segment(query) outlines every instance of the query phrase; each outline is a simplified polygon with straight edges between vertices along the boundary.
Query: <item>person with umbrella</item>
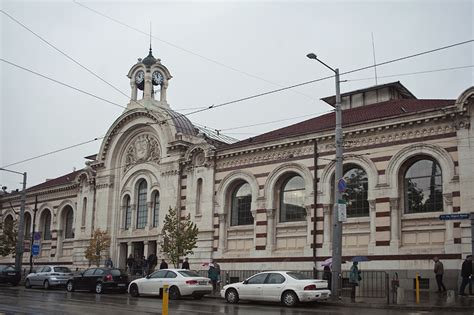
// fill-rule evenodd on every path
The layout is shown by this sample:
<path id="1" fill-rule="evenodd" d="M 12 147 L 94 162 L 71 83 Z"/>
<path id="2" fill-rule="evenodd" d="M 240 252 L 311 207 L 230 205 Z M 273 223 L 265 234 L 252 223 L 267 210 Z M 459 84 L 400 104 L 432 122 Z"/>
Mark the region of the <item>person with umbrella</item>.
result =
<path id="1" fill-rule="evenodd" d="M 361 275 L 359 274 L 361 273 L 358 268 L 358 262 L 361 261 L 368 261 L 367 257 L 361 256 L 357 256 L 352 259 L 353 263 L 353 264 L 350 270 L 349 278 L 349 282 L 351 286 L 351 301 L 355 303 L 356 287 L 360 285 L 359 284 L 362 279 Z"/>
<path id="2" fill-rule="evenodd" d="M 331 268 L 332 262 L 332 258 L 329 258 L 324 261 L 320 264 L 324 267 L 323 270 L 323 280 L 326 280 L 328 283 L 328 289 L 331 290 L 332 278 L 332 272 Z"/>

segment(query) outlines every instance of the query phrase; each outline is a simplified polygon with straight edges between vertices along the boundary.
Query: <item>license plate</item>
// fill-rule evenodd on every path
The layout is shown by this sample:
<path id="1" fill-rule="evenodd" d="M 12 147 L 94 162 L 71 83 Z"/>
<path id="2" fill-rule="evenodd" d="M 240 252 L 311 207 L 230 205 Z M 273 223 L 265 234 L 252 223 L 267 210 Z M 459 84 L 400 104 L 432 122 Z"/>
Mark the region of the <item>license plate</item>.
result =
<path id="1" fill-rule="evenodd" d="M 15 273 L 8 273 L 8 275 L 9 275 L 13 276 L 17 274 Z"/>
<path id="2" fill-rule="evenodd" d="M 321 296 L 324 297 L 328 295 L 327 293 L 322 293 Z"/>
<path id="3" fill-rule="evenodd" d="M 206 281 L 199 281 L 199 284 L 202 285 L 206 285 L 209 283 Z"/>
<path id="4" fill-rule="evenodd" d="M 125 284 L 118 284 L 118 287 L 125 287 Z"/>

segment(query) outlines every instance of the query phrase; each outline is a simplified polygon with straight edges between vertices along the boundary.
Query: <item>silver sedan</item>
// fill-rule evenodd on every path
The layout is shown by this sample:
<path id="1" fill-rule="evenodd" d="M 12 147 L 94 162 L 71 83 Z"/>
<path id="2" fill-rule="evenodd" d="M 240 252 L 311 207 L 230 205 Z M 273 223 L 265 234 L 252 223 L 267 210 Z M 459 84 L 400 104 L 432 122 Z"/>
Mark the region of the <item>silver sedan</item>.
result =
<path id="1" fill-rule="evenodd" d="M 29 288 L 33 286 L 40 286 L 46 289 L 57 286 L 65 286 L 68 280 L 72 278 L 73 274 L 71 270 L 67 267 L 51 266 L 40 266 L 33 272 L 28 275 L 25 280 L 25 287 Z"/>

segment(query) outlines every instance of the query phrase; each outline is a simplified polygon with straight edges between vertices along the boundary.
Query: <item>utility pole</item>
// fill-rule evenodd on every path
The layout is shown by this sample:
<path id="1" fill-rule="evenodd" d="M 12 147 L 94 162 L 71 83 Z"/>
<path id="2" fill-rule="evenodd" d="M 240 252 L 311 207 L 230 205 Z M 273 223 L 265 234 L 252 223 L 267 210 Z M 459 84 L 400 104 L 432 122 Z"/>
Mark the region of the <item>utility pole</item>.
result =
<path id="1" fill-rule="evenodd" d="M 22 260 L 24 249 L 24 217 L 26 198 L 26 191 L 27 173 L 25 172 L 23 173 L 10 170 L 4 168 L 0 168 L 0 170 L 9 172 L 17 174 L 23 175 L 23 181 L 22 186 L 20 211 L 18 232 L 16 248 L 15 253 L 15 268 L 21 272 L 22 264 Z"/>
<path id="2" fill-rule="evenodd" d="M 339 203 L 342 198 L 341 192 L 338 186 L 339 180 L 342 179 L 343 163 L 343 149 L 342 144 L 343 140 L 342 125 L 341 99 L 340 92 L 339 68 L 334 69 L 322 61 L 318 59 L 314 53 L 307 54 L 308 58 L 316 60 L 335 73 L 336 102 L 335 107 L 336 124 L 335 131 L 336 162 L 335 169 L 334 192 L 333 223 L 332 256 L 332 278 L 331 289 L 333 293 L 331 299 L 338 300 L 340 293 L 340 282 L 342 258 L 342 222 L 340 221 L 339 210 Z"/>

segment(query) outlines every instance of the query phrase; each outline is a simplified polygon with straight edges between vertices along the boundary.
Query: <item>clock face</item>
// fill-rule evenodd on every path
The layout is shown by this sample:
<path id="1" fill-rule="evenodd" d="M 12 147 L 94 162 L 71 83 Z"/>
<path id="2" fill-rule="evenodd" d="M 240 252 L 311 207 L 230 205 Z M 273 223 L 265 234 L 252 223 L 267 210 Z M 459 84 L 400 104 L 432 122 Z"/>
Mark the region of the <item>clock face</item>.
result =
<path id="1" fill-rule="evenodd" d="M 162 84 L 164 79 L 162 73 L 158 71 L 154 71 L 152 75 L 153 84 L 156 85 L 160 85 Z"/>
<path id="2" fill-rule="evenodd" d="M 144 72 L 140 70 L 140 71 L 137 72 L 135 76 L 135 80 L 136 84 L 141 84 L 144 80 L 144 76 L 145 76 Z"/>

